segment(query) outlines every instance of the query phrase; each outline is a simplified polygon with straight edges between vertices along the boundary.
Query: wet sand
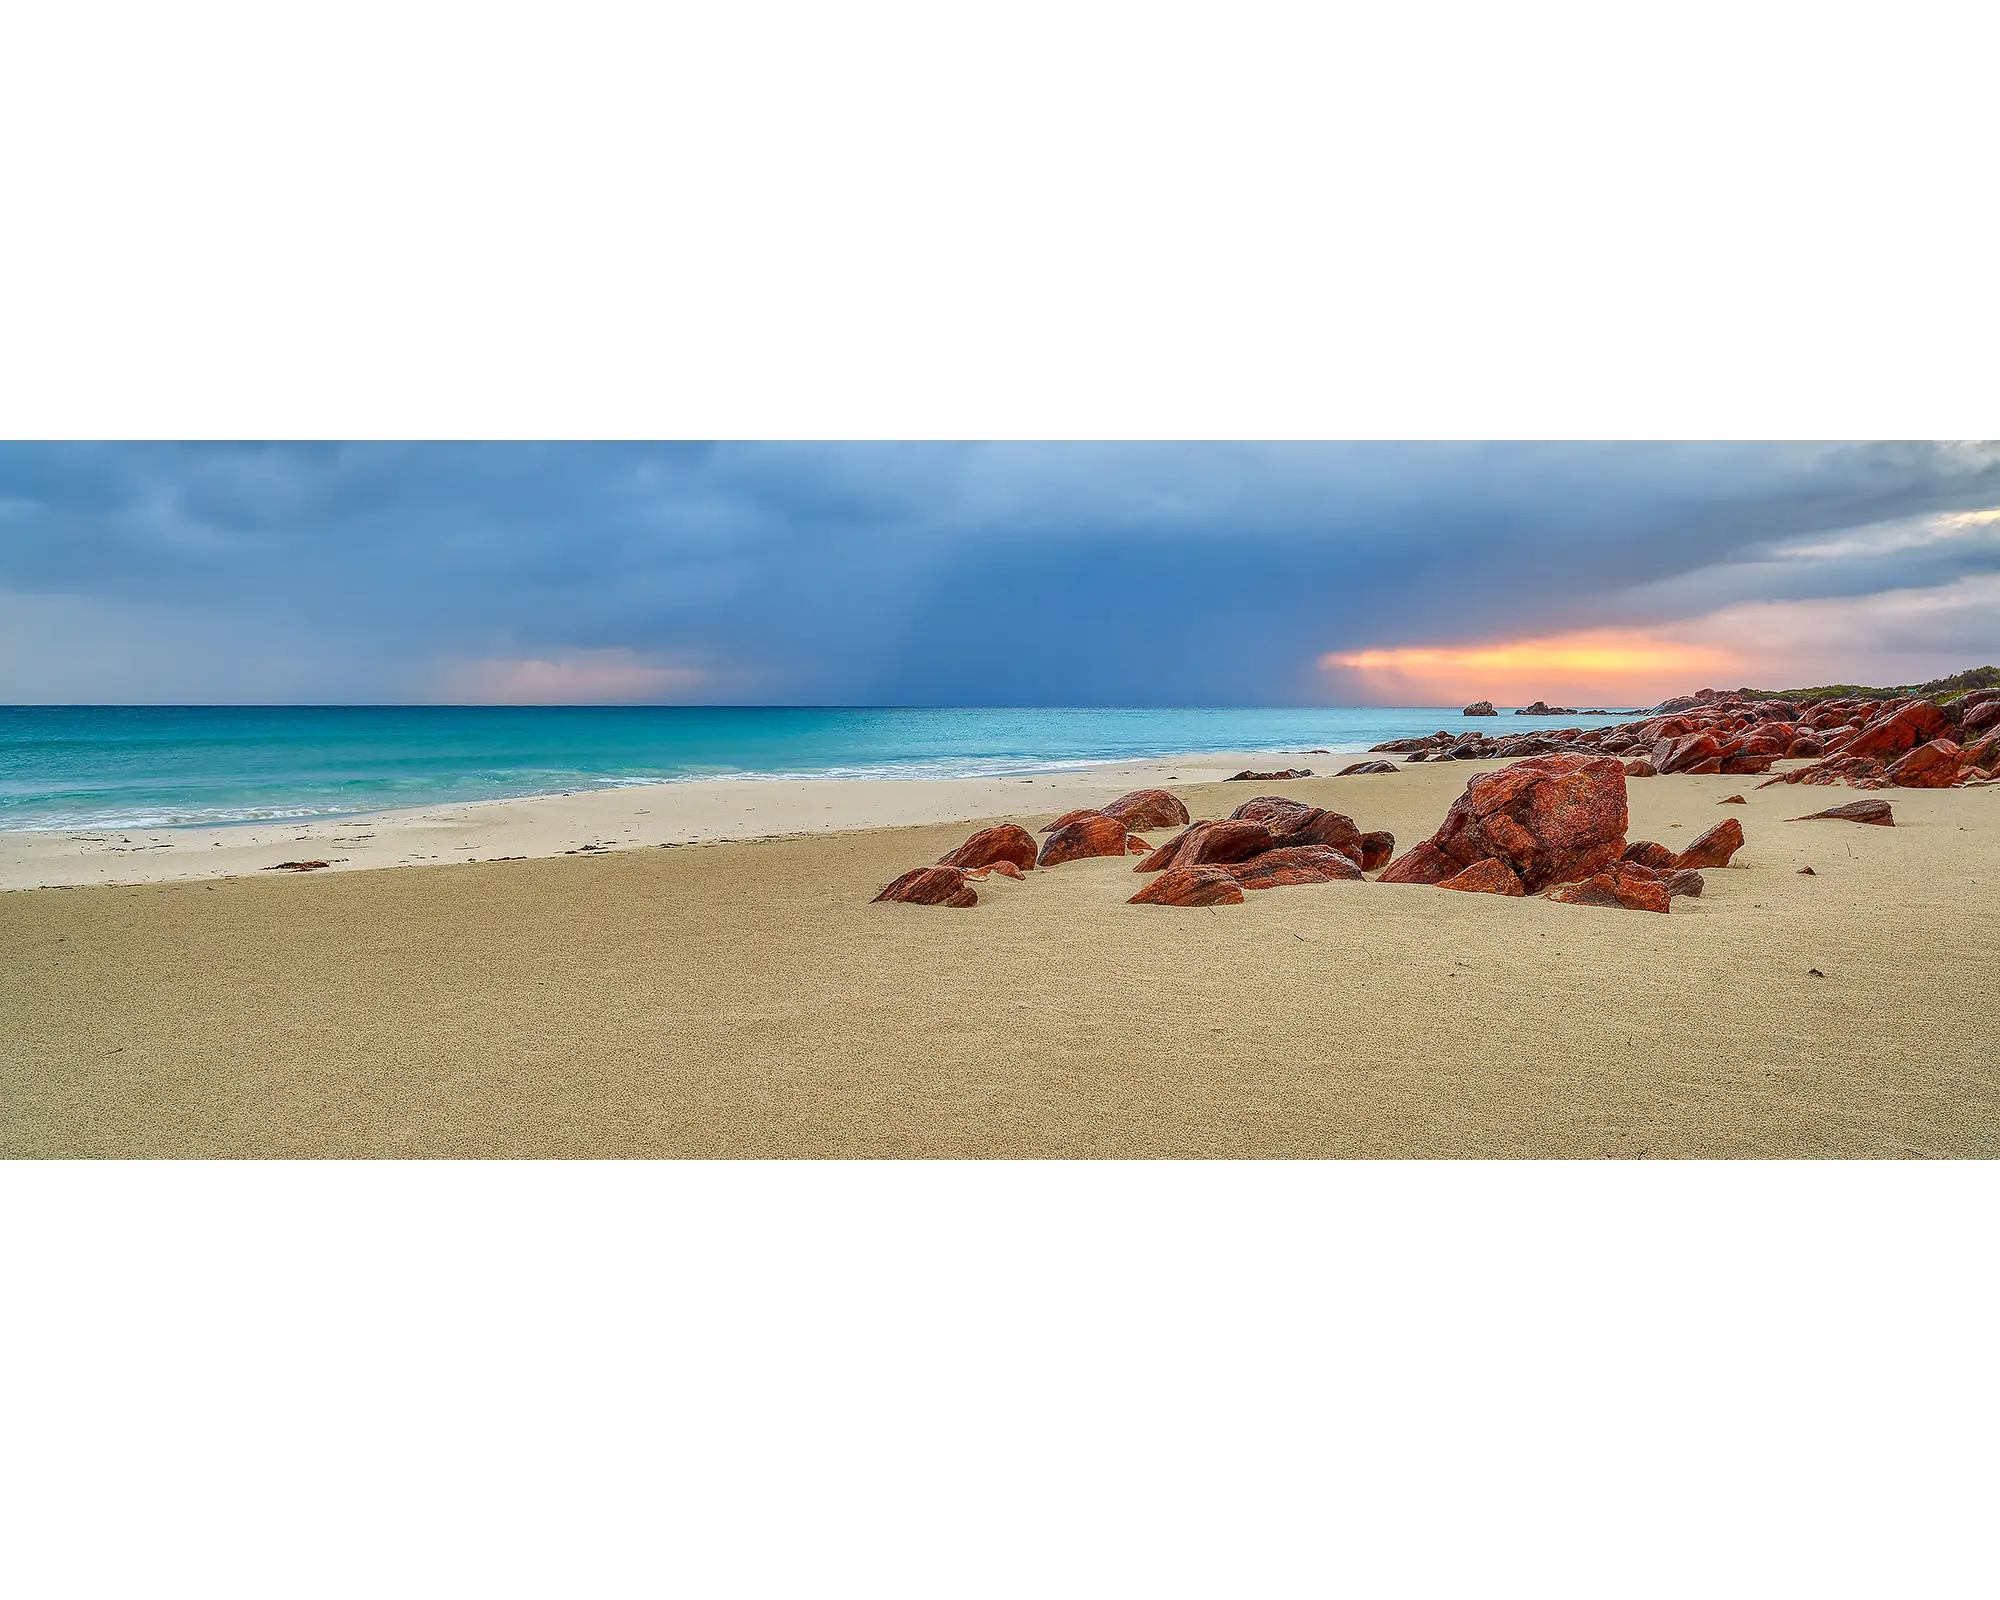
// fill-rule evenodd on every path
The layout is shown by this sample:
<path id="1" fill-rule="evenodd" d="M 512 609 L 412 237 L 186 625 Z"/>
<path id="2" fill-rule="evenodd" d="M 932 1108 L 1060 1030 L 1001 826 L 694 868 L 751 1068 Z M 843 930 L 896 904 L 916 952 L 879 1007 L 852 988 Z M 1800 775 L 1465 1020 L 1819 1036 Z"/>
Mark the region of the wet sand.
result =
<path id="1" fill-rule="evenodd" d="M 1726 815 L 1743 821 L 1749 844 L 1667 917 L 1362 882 L 1262 891 L 1241 906 L 1192 910 L 1124 905 L 1142 880 L 1124 860 L 1089 861 L 984 884 L 970 911 L 869 904 L 879 886 L 961 841 L 964 821 L 565 857 L 0 893 L 0 1154 L 11 1156 L 2000 1157 L 2000 1075 L 1993 1023 L 2000 912 L 2000 790 L 1893 791 L 1897 829 L 1780 820 L 1856 797 L 1848 789 L 1752 788 L 1753 779 L 1672 777 L 1631 783 L 1632 835 L 1678 845 Z M 1196 816 L 1223 814 L 1253 793 L 1289 793 L 1414 842 L 1485 763 L 1455 762 L 1349 779 L 1177 786 Z M 1071 798 L 1015 783 L 1018 809 L 993 809 L 1036 827 Z"/>

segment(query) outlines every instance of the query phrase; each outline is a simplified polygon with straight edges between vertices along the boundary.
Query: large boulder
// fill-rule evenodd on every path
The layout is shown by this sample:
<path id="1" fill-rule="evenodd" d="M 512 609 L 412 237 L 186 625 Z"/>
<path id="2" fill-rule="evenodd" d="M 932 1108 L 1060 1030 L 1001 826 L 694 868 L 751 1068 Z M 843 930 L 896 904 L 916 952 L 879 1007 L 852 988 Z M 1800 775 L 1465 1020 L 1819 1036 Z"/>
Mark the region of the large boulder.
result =
<path id="1" fill-rule="evenodd" d="M 1698 838 L 1685 850 L 1674 856 L 1669 864 L 1675 869 L 1724 867 L 1744 842 L 1744 832 L 1739 821 L 1732 817 L 1716 825 Z"/>
<path id="2" fill-rule="evenodd" d="M 1120 819 L 1129 830 L 1136 832 L 1156 828 L 1186 826 L 1190 820 L 1190 815 L 1181 800 L 1169 791 L 1155 788 L 1129 792 L 1099 808 L 1104 814 Z"/>
<path id="3" fill-rule="evenodd" d="M 948 866 L 916 868 L 904 874 L 882 890 L 875 898 L 875 903 L 891 902 L 964 908 L 977 904 L 977 894 L 962 869 Z"/>
<path id="4" fill-rule="evenodd" d="M 1042 827 L 1041 832 L 1045 834 L 1054 832 L 1073 823 L 1092 816 L 1105 814 L 1098 808 L 1080 808 L 1064 813 Z"/>
<path id="5" fill-rule="evenodd" d="M 1123 821 L 1095 812 L 1069 823 L 1050 834 L 1040 850 L 1039 865 L 1047 867 L 1085 858 L 1107 856 L 1125 856 L 1128 852 L 1128 833 Z"/>
<path id="6" fill-rule="evenodd" d="M 1473 777 L 1430 842 L 1461 867 L 1494 856 L 1509 862 L 1529 893 L 1587 876 L 1619 860 L 1624 850 L 1628 813 L 1622 764 L 1613 756 L 1551 755 L 1525 759 L 1505 768 Z"/>
<path id="7" fill-rule="evenodd" d="M 1885 775 L 1891 784 L 1899 787 L 1930 788 L 1948 787 L 1957 781 L 1962 766 L 1962 750 L 1958 744 L 1948 739 L 1937 739 L 1915 747 L 1887 767 Z"/>
<path id="8" fill-rule="evenodd" d="M 1243 903 L 1245 891 L 1228 869 L 1217 866 L 1194 866 L 1166 871 L 1130 898 L 1127 903 L 1181 906 L 1203 906 Z"/>
<path id="9" fill-rule="evenodd" d="M 977 832 L 956 849 L 940 859 L 939 865 L 973 870 L 987 867 L 997 862 L 1006 862 L 1024 870 L 1034 867 L 1036 859 L 1036 845 L 1033 836 L 1016 824 L 1005 823 Z"/>
<path id="10" fill-rule="evenodd" d="M 1245 890 L 1362 879 L 1362 870 L 1349 856 L 1327 845 L 1274 848 L 1225 868 Z"/>

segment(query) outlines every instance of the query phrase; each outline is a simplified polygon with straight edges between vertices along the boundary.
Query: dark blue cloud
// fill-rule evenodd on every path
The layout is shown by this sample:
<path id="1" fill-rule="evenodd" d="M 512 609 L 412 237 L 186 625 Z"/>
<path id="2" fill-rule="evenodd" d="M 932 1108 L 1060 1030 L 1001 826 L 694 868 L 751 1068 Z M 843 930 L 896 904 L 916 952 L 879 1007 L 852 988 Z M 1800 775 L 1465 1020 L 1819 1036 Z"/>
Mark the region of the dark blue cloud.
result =
<path id="1" fill-rule="evenodd" d="M 1932 445 L 1642 445 L 145 444 L 0 446 L 0 624 L 17 630 L 15 652 L 0 647 L 0 698 L 422 698 L 449 663 L 618 652 L 707 673 L 705 698 L 852 703 L 1240 703 L 1344 698 L 1349 689 L 1314 665 L 1325 651 L 1459 642 L 1641 620 L 1746 598 L 1852 593 L 1994 568 L 1993 544 L 1970 540 L 1803 559 L 1774 553 L 1843 530 L 2000 503 L 2000 451 Z"/>

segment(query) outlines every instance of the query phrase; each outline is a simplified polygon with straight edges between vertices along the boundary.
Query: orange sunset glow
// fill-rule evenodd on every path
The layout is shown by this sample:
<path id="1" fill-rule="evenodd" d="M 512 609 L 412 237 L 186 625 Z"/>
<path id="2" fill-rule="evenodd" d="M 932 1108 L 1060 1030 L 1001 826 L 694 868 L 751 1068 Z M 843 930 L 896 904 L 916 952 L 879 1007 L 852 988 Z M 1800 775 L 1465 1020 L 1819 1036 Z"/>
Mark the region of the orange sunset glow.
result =
<path id="1" fill-rule="evenodd" d="M 1327 653 L 1318 660 L 1321 669 L 1351 672 L 1371 692 L 1389 703 L 1438 704 L 1488 698 L 1500 704 L 1523 704 L 1539 699 L 1570 705 L 1651 702 L 1704 683 L 1719 682 L 1742 669 L 1741 659 L 1724 650 L 1664 639 L 1636 630 L 1596 630 L 1460 648 L 1406 648 Z"/>

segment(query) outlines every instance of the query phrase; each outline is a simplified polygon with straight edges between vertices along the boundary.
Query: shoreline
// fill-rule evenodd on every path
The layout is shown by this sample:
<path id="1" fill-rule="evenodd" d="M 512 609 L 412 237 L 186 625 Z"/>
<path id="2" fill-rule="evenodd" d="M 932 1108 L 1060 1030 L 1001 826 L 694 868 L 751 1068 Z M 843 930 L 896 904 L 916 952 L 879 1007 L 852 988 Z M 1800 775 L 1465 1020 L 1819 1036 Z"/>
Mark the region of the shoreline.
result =
<path id="1" fill-rule="evenodd" d="M 1787 820 L 1844 796 L 1711 774 L 1633 781 L 1629 836 L 1677 845 L 1734 816 L 1749 842 L 1667 916 L 1362 880 L 1270 889 L 1208 910 L 1128 904 L 1138 879 L 1128 858 L 1097 858 L 982 882 L 969 910 L 872 903 L 883 884 L 961 844 L 978 818 L 898 825 L 880 804 L 986 812 L 1035 828 L 1069 802 L 1138 786 L 1130 770 L 1056 783 L 964 784 L 857 797 L 853 832 L 815 818 L 768 842 L 762 809 L 704 848 L 641 848 L 410 871 L 339 870 L 0 895 L 0 1157 L 1947 1157 L 2000 1158 L 2000 1075 L 1992 1061 L 1989 970 L 2000 943 L 2000 787 L 1894 790 L 1895 828 Z M 1165 764 L 1191 813 L 1212 818 L 1263 792 L 1341 811 L 1406 845 L 1431 834 L 1470 778 L 1503 762 L 1415 763 L 1388 775 L 1226 784 L 1234 765 Z"/>
<path id="2" fill-rule="evenodd" d="M 1213 783 L 1299 751 L 1249 750 L 1148 757 L 1012 775 L 935 777 L 729 777 L 680 779 L 300 819 L 0 832 L 0 891 L 213 880 L 267 874 L 285 860 L 316 859 L 329 864 L 307 875 L 581 854 L 606 855 L 635 849 L 767 840 L 1059 812 L 1100 803 L 1133 788 Z M 1320 776 L 1365 757 L 1365 752 L 1337 751 L 1321 758 Z"/>

